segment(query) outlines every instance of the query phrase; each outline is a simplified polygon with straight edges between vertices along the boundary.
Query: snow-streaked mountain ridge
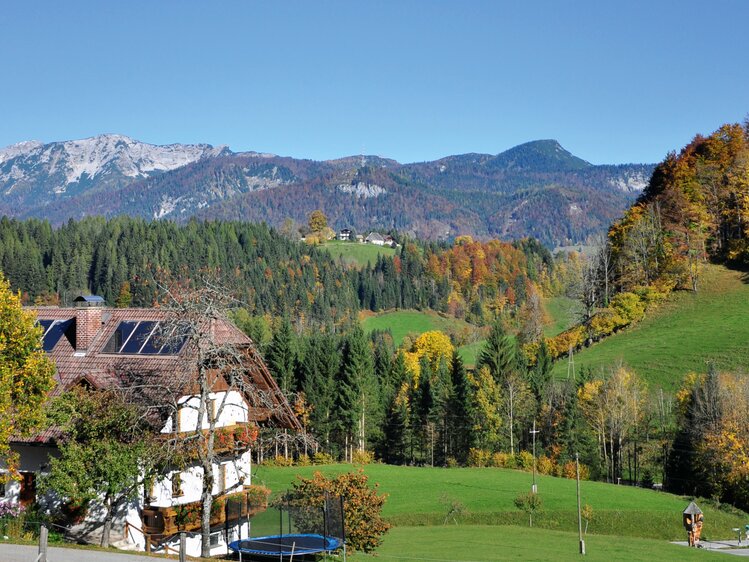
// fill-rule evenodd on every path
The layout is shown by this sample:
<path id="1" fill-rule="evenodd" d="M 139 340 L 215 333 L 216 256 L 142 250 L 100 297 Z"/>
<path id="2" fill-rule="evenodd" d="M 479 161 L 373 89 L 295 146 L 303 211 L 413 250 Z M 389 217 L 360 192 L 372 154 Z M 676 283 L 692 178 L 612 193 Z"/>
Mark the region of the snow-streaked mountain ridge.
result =
<path id="1" fill-rule="evenodd" d="M 104 176 L 123 179 L 147 178 L 155 172 L 170 171 L 202 159 L 231 153 L 226 146 L 213 147 L 207 144 L 184 144 L 154 145 L 138 141 L 124 135 L 112 134 L 104 134 L 84 139 L 56 142 L 44 144 L 38 141 L 25 141 L 0 149 L 0 186 L 12 189 L 19 185 L 27 184 L 36 188 L 43 184 L 48 192 L 64 193 L 70 185 Z"/>

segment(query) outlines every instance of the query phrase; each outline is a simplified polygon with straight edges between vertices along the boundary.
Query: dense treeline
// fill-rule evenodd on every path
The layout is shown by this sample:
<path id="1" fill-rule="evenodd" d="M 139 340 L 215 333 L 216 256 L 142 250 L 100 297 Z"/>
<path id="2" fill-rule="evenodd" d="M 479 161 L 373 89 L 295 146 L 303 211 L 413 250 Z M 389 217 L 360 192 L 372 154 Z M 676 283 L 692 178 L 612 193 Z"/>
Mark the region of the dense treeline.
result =
<path id="1" fill-rule="evenodd" d="M 481 323 L 492 319 L 493 300 L 507 297 L 509 311 L 520 306 L 533 289 L 533 281 L 554 265 L 547 251 L 537 243 L 525 241 L 515 244 L 460 242 L 454 246 L 405 240 L 395 257 L 380 257 L 375 263 L 358 269 L 333 259 L 326 251 L 290 240 L 264 225 L 235 222 L 207 222 L 191 221 L 185 224 L 120 217 L 112 219 L 92 218 L 70 222 L 55 230 L 46 221 L 0 219 L 0 267 L 15 288 L 23 292 L 27 302 L 66 304 L 80 291 L 102 295 L 110 305 L 152 306 L 159 295 L 158 283 L 168 278 L 196 282 L 208 271 L 218 272 L 250 314 L 294 318 L 297 325 L 349 323 L 361 308 L 374 311 L 397 308 L 431 309 L 451 312 Z M 452 306 L 457 299 L 465 305 Z"/>
<path id="2" fill-rule="evenodd" d="M 577 451 L 593 475 L 604 477 L 611 472 L 620 474 L 620 465 L 612 469 L 599 458 L 595 436 L 587 422 L 581 399 L 597 405 L 596 391 L 580 394 L 588 380 L 585 376 L 578 381 L 553 381 L 550 375 L 551 361 L 543 344 L 530 362 L 501 320 L 494 323 L 487 342 L 480 355 L 476 369 L 467 369 L 447 336 L 440 332 L 428 332 L 396 349 L 388 332 L 374 332 L 367 338 L 358 326 L 344 333 L 323 332 L 296 334 L 288 321 L 281 321 L 262 351 L 279 384 L 293 402 L 308 435 L 315 437 L 316 450 L 340 459 L 361 459 L 372 453 L 387 463 L 440 465 L 459 464 L 531 468 L 531 430 L 535 419 L 540 432 L 537 443 L 545 473 L 569 475 L 569 465 Z M 238 324 L 252 333 L 254 325 L 239 318 Z"/>

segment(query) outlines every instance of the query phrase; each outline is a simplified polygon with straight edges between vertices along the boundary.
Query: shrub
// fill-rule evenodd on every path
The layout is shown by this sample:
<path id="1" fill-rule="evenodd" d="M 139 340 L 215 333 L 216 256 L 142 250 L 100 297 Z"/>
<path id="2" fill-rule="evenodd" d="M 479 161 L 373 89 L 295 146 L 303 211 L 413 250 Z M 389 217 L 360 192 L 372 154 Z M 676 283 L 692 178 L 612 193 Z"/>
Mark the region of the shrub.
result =
<path id="1" fill-rule="evenodd" d="M 522 470 L 529 471 L 533 471 L 533 456 L 530 452 L 523 450 L 516 455 L 517 463 L 518 468 Z"/>
<path id="2" fill-rule="evenodd" d="M 636 294 L 629 292 L 623 292 L 614 296 L 611 301 L 611 308 L 619 313 L 627 324 L 640 321 L 644 316 L 646 305 L 644 301 Z"/>
<path id="3" fill-rule="evenodd" d="M 356 472 L 345 473 L 331 479 L 317 472 L 309 480 L 298 476 L 298 482 L 292 483 L 293 489 L 286 497 L 289 501 L 300 501 L 303 505 L 323 506 L 326 493 L 345 497 L 344 510 L 347 545 L 355 550 L 370 552 L 381 544 L 383 536 L 391 526 L 381 516 L 382 508 L 386 500 L 387 495 L 378 495 L 377 484 L 372 489 L 368 485 L 368 477 L 360 470 Z M 306 522 L 300 519 L 295 521 L 301 533 L 315 531 L 316 519 Z"/>
<path id="4" fill-rule="evenodd" d="M 516 464 L 515 457 L 507 453 L 501 452 L 497 452 L 492 455 L 491 462 L 491 466 L 502 468 L 515 468 Z"/>
<path id="5" fill-rule="evenodd" d="M 364 465 L 371 464 L 374 460 L 374 455 L 372 452 L 361 450 L 363 451 L 358 450 L 353 452 L 352 459 L 352 463 L 356 465 Z"/>
<path id="6" fill-rule="evenodd" d="M 307 455 L 302 454 L 298 456 L 295 462 L 296 467 L 297 466 L 309 466 L 313 464 L 311 458 Z"/>
<path id="7" fill-rule="evenodd" d="M 333 464 L 337 461 L 329 454 L 321 451 L 314 454 L 311 462 L 315 465 L 320 465 Z"/>
<path id="8" fill-rule="evenodd" d="M 292 457 L 286 457 L 282 455 L 276 455 L 272 461 L 272 466 L 284 467 L 288 467 L 293 466 L 294 462 Z"/>
<path id="9" fill-rule="evenodd" d="M 554 474 L 555 468 L 555 464 L 553 460 L 545 455 L 541 455 L 537 461 L 537 471 L 541 474 L 546 475 L 550 475 Z"/>
<path id="10" fill-rule="evenodd" d="M 530 527 L 533 523 L 533 515 L 540 515 L 543 511 L 543 503 L 539 494 L 531 492 L 519 494 L 515 499 L 514 503 L 516 507 L 529 515 Z"/>
<path id="11" fill-rule="evenodd" d="M 266 506 L 271 493 L 271 490 L 262 485 L 251 485 L 244 490 L 247 495 L 248 506 Z"/>
<path id="12" fill-rule="evenodd" d="M 489 466 L 491 457 L 491 453 L 486 450 L 474 448 L 470 448 L 467 462 L 468 466 L 473 467 L 484 467 Z"/>
<path id="13" fill-rule="evenodd" d="M 456 458 L 452 457 L 448 457 L 446 460 L 446 466 L 449 468 L 455 468 L 459 466 L 459 464 Z"/>

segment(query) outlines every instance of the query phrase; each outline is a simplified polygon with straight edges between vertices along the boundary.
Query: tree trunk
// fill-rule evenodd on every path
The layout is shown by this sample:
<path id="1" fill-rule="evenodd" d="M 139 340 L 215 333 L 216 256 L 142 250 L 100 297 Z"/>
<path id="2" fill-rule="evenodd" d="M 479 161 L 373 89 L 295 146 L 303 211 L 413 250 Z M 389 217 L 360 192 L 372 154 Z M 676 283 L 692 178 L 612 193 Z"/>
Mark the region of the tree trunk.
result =
<path id="1" fill-rule="evenodd" d="M 108 494 L 105 498 L 105 504 L 106 512 L 104 524 L 101 541 L 101 547 L 108 548 L 110 543 L 110 538 L 112 523 L 114 506 L 112 504 L 112 500 Z"/>

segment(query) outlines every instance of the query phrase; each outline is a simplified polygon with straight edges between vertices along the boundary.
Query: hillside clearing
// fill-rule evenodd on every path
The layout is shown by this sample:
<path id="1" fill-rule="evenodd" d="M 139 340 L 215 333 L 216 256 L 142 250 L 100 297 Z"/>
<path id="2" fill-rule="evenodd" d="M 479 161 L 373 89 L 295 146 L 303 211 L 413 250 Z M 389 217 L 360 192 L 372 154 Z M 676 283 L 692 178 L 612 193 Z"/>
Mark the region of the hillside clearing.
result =
<path id="1" fill-rule="evenodd" d="M 319 246 L 319 248 L 328 252 L 336 259 L 342 259 L 344 262 L 363 267 L 370 263 L 374 265 L 379 255 L 390 256 L 394 256 L 396 252 L 394 248 L 363 243 L 338 241 L 329 241 Z"/>
<path id="2" fill-rule="evenodd" d="M 710 265 L 705 268 L 698 293 L 676 292 L 638 324 L 576 353 L 574 357 L 576 370 L 587 368 L 597 372 L 622 362 L 635 370 L 649 385 L 651 389 L 663 388 L 667 390 L 675 390 L 689 371 L 705 372 L 710 361 L 720 370 L 746 371 L 749 366 L 749 321 L 749 286 L 744 282 L 742 273 L 719 266 Z M 565 377 L 567 372 L 567 357 L 556 362 L 553 373 L 558 377 Z"/>

